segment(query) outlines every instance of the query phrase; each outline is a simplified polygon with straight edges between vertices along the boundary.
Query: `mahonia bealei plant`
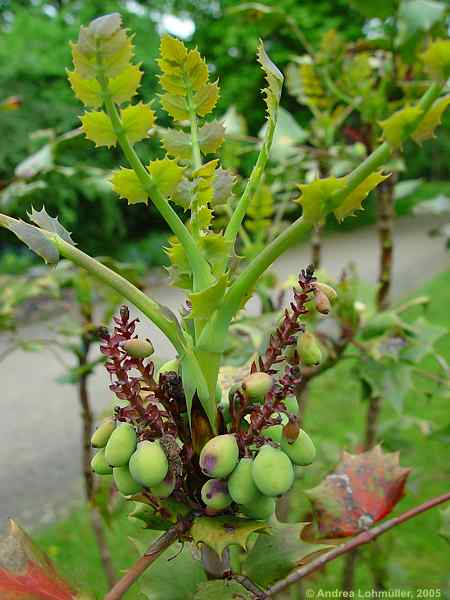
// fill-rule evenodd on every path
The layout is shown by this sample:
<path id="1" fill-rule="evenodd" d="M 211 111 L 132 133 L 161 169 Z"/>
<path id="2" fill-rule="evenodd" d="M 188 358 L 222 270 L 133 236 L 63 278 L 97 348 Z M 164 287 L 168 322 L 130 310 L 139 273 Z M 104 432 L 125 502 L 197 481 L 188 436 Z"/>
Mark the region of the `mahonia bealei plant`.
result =
<path id="1" fill-rule="evenodd" d="M 124 277 L 79 250 L 64 227 L 43 209 L 29 214 L 32 225 L 0 214 L 0 224 L 13 232 L 51 265 L 63 256 L 112 288 L 164 332 L 176 355 L 157 371 L 152 360 L 153 344 L 135 334 L 136 321 L 124 304 L 111 332 L 103 331 L 101 347 L 117 401 L 112 415 L 97 429 L 91 444 L 99 449 L 91 465 L 96 474 L 112 474 L 120 493 L 141 503 L 134 514 L 155 529 L 188 512 L 215 516 L 222 513 L 265 521 L 274 511 L 276 497 L 289 491 L 295 478 L 295 466 L 311 464 L 315 454 L 314 444 L 301 427 L 295 393 L 304 369 L 322 361 L 323 347 L 300 320 L 310 309 L 328 315 L 336 295 L 332 288 L 316 280 L 312 267 L 302 271 L 289 308 L 285 311 L 265 350 L 232 385 L 224 385 L 219 376 L 231 324 L 273 262 L 285 251 L 332 212 L 339 220 L 359 209 L 367 194 L 388 176 L 382 168 L 407 137 L 429 138 L 448 102 L 441 94 L 450 71 L 450 48 L 447 41 L 432 42 L 423 57 L 434 81 L 415 107 L 411 105 L 384 121 L 384 142 L 347 177 L 321 179 L 300 186 L 303 214 L 270 242 L 239 260 L 237 240 L 245 235 L 244 220 L 248 231 L 258 232 L 268 225 L 273 212 L 272 199 L 265 195 L 264 176 L 276 127 L 283 77 L 260 43 L 256 54 L 267 84 L 263 91 L 268 120 L 257 160 L 240 197 L 232 200 L 234 178 L 214 156 L 224 140 L 224 128 L 220 121 L 209 120 L 219 96 L 218 82 L 211 80 L 206 63 L 196 49 L 187 49 L 182 42 L 168 35 L 162 37 L 160 51 L 160 105 L 173 120 L 173 127 L 161 132 L 161 142 L 167 156 L 144 165 L 134 147 L 155 129 L 155 113 L 147 102 L 133 102 L 143 75 L 139 65 L 133 64 L 132 37 L 124 27 L 118 13 L 98 18 L 81 30 L 78 41 L 72 45 L 74 69 L 67 74 L 72 88 L 87 110 L 81 117 L 83 132 L 96 146 L 121 147 L 125 162 L 110 177 L 114 190 L 130 204 L 154 204 L 173 233 L 168 251 L 172 284 L 185 290 L 186 303 L 178 316 L 127 281 Z M 217 208 L 225 206 L 229 219 L 222 230 L 214 224 Z"/>

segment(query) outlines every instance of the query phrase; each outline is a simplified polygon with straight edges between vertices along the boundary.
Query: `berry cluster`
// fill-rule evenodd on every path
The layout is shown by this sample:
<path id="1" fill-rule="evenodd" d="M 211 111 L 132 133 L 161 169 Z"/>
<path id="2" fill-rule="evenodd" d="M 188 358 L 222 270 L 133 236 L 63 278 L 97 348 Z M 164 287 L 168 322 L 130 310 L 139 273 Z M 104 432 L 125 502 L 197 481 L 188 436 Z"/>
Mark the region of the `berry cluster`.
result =
<path id="1" fill-rule="evenodd" d="M 186 402 L 181 379 L 178 373 L 178 360 L 172 360 L 161 367 L 157 374 L 150 356 L 154 353 L 151 341 L 138 338 L 135 334 L 137 319 L 130 320 L 129 308 L 122 306 L 111 336 L 106 329 L 101 332 L 101 350 L 107 358 L 106 367 L 112 379 L 110 387 L 117 397 L 113 416 L 104 421 L 93 435 L 92 445 L 99 450 L 92 460 L 92 469 L 99 474 L 112 474 L 117 488 L 125 496 L 144 495 L 155 506 L 169 496 L 207 514 L 216 514 L 223 511 L 240 513 L 253 519 L 266 519 L 275 511 L 275 498 L 289 491 L 295 478 L 295 467 L 310 465 L 315 458 L 315 447 L 307 433 L 300 428 L 295 390 L 301 379 L 302 366 L 318 365 L 322 359 L 320 344 L 298 319 L 314 306 L 319 313 L 327 314 L 336 295 L 332 288 L 316 281 L 312 268 L 301 272 L 290 308 L 286 310 L 264 354 L 253 362 L 248 376 L 228 391 L 228 403 L 222 402 L 218 407 L 219 436 L 209 435 L 199 450 L 189 426 Z"/>

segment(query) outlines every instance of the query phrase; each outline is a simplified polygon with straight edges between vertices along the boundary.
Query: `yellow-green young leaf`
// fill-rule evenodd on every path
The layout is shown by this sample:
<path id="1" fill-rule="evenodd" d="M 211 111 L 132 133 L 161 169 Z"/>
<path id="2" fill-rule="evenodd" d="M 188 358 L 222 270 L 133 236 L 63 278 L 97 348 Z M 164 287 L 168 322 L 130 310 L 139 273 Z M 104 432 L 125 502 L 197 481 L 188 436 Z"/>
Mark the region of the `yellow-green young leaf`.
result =
<path id="1" fill-rule="evenodd" d="M 79 75 L 79 76 L 85 79 L 95 79 L 97 73 L 96 68 L 96 61 L 94 55 L 88 56 L 81 52 L 78 44 L 72 42 L 70 43 L 71 47 L 72 57 L 75 73 L 76 71 Z"/>
<path id="2" fill-rule="evenodd" d="M 303 184 L 298 186 L 301 192 L 301 196 L 296 201 L 303 207 L 303 218 L 305 222 L 316 224 L 323 222 L 324 217 L 329 213 L 332 208 L 332 197 L 334 193 L 339 191 L 344 187 L 345 183 L 344 179 L 339 179 L 335 177 L 331 177 L 324 179 L 318 179 L 309 184 Z"/>
<path id="3" fill-rule="evenodd" d="M 191 316 L 194 318 L 206 319 L 210 317 L 221 301 L 224 295 L 228 281 L 228 276 L 225 274 L 220 277 L 214 284 L 200 292 L 195 292 L 188 295 L 192 306 Z"/>
<path id="4" fill-rule="evenodd" d="M 80 118 L 83 130 L 87 138 L 94 142 L 96 146 L 116 146 L 117 138 L 108 115 L 101 111 L 92 111 L 84 113 Z"/>
<path id="5" fill-rule="evenodd" d="M 147 204 L 148 200 L 148 195 L 134 171 L 131 169 L 125 168 L 121 168 L 118 170 L 114 171 L 110 179 L 114 190 L 120 197 L 128 200 L 128 204 L 132 204 L 143 203 Z"/>
<path id="6" fill-rule="evenodd" d="M 196 113 L 200 116 L 205 116 L 212 111 L 217 103 L 219 96 L 219 90 L 218 83 L 216 82 L 214 83 L 207 83 L 202 86 L 194 95 L 193 101 Z"/>
<path id="7" fill-rule="evenodd" d="M 383 130 L 383 137 L 390 146 L 394 148 L 401 146 L 404 140 L 412 134 L 417 125 L 417 122 L 423 112 L 421 108 L 417 106 L 408 106 L 396 112 L 385 120 L 379 122 L 379 124 Z"/>
<path id="8" fill-rule="evenodd" d="M 209 228 L 212 218 L 212 212 L 209 206 L 214 197 L 214 184 L 216 169 L 218 165 L 218 160 L 216 159 L 206 163 L 192 173 L 194 184 L 193 194 L 191 204 L 191 221 L 194 226 L 201 230 Z"/>
<path id="9" fill-rule="evenodd" d="M 213 275 L 221 274 L 221 265 L 224 257 L 229 256 L 229 254 L 233 245 L 233 242 L 229 240 L 225 240 L 224 236 L 220 233 L 216 233 L 209 231 L 208 233 L 200 238 L 199 244 L 212 268 Z"/>
<path id="10" fill-rule="evenodd" d="M 68 71 L 67 73 L 69 81 L 73 91 L 78 99 L 85 105 L 93 108 L 97 108 L 101 106 L 103 101 L 99 83 L 94 79 L 83 79 L 80 75 L 78 71 Z"/>
<path id="11" fill-rule="evenodd" d="M 175 120 L 185 120 L 189 118 L 189 111 L 187 107 L 186 101 L 183 97 L 170 94 L 163 94 L 161 97 L 161 104 L 164 110 Z"/>
<path id="12" fill-rule="evenodd" d="M 162 36 L 160 44 L 160 53 L 161 59 L 178 65 L 184 62 L 186 58 L 187 54 L 187 50 L 182 41 L 172 36 L 166 34 Z"/>
<path id="13" fill-rule="evenodd" d="M 131 144 L 133 144 L 147 137 L 148 135 L 148 131 L 155 125 L 155 115 L 148 105 L 138 102 L 140 103 L 127 107 L 120 112 L 124 130 Z"/>
<path id="14" fill-rule="evenodd" d="M 370 174 L 354 191 L 346 196 L 342 204 L 334 210 L 334 214 L 339 221 L 341 221 L 346 217 L 358 210 L 362 210 L 362 203 L 369 193 L 383 181 L 391 175 L 383 175 L 381 171 Z M 340 181 L 347 182 L 347 176 Z"/>
<path id="15" fill-rule="evenodd" d="M 450 104 L 450 94 L 435 101 L 412 135 L 412 137 L 418 144 L 425 140 L 434 136 L 434 131 L 441 123 L 442 115 Z"/>
<path id="16" fill-rule="evenodd" d="M 142 78 L 143 74 L 138 65 L 132 65 L 130 64 L 117 76 L 109 80 L 108 86 L 113 100 L 115 103 L 120 104 L 131 100 L 137 92 Z"/>
<path id="17" fill-rule="evenodd" d="M 171 265 L 168 269 L 171 279 L 171 283 L 177 287 L 192 290 L 192 272 L 184 248 L 178 240 L 173 236 L 169 238 L 169 247 L 165 249 L 165 251 L 170 261 Z"/>
<path id="18" fill-rule="evenodd" d="M 192 156 L 192 144 L 190 135 L 184 132 L 171 129 L 163 130 L 160 135 L 161 141 L 167 153 L 171 156 L 182 159 L 190 159 Z"/>
<path id="19" fill-rule="evenodd" d="M 425 52 L 421 56 L 423 62 L 428 73 L 434 78 L 440 81 L 446 81 L 450 76 L 450 40 L 438 39 L 431 43 Z"/>
<path id="20" fill-rule="evenodd" d="M 329 108 L 333 103 L 332 98 L 326 93 L 318 76 L 311 58 L 307 55 L 298 57 L 298 62 L 289 64 L 286 71 L 287 77 L 287 84 L 289 92 L 302 104 L 323 109 Z"/>
<path id="21" fill-rule="evenodd" d="M 151 175 L 153 180 L 163 195 L 170 197 L 176 189 L 180 182 L 183 176 L 184 168 L 179 166 L 176 161 L 168 158 L 160 160 L 154 160 L 148 165 L 148 169 Z"/>
<path id="22" fill-rule="evenodd" d="M 214 120 L 213 122 L 207 123 L 200 128 L 198 134 L 199 143 L 201 152 L 205 155 L 212 153 L 216 153 L 224 141 L 225 129 L 222 123 Z"/>
<path id="23" fill-rule="evenodd" d="M 260 40 L 257 51 L 257 58 L 265 74 L 266 81 L 268 85 L 263 91 L 265 94 L 265 99 L 267 106 L 269 117 L 271 120 L 275 118 L 277 108 L 279 103 L 284 79 L 282 74 L 266 53 L 264 46 L 261 40 Z"/>

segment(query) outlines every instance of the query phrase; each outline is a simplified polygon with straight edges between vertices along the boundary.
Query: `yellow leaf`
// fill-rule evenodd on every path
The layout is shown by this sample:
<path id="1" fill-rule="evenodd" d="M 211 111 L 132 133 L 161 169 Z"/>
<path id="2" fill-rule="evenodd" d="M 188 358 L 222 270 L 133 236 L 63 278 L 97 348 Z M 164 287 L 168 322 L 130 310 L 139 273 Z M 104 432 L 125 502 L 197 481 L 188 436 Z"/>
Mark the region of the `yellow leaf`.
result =
<path id="1" fill-rule="evenodd" d="M 303 207 L 303 218 L 307 223 L 318 224 L 323 222 L 324 217 L 329 213 L 332 207 L 331 199 L 334 193 L 339 191 L 344 187 L 345 183 L 344 179 L 339 179 L 335 177 L 331 177 L 324 179 L 318 179 L 309 184 L 298 185 L 302 195 L 296 201 Z"/>
<path id="2" fill-rule="evenodd" d="M 207 178 L 211 177 L 214 173 L 219 163 L 218 159 L 214 159 L 204 164 L 199 168 L 192 173 L 192 178 Z"/>
<path id="3" fill-rule="evenodd" d="M 443 81 L 447 80 L 450 76 L 450 40 L 446 39 L 438 39 L 431 43 L 425 52 L 422 53 L 421 57 L 427 71 L 432 77 L 438 80 Z"/>
<path id="4" fill-rule="evenodd" d="M 421 108 L 417 106 L 408 106 L 396 112 L 385 120 L 379 122 L 379 124 L 382 128 L 384 138 L 389 145 L 394 148 L 401 146 L 404 140 L 412 134 L 417 125 L 417 122 L 423 112 Z"/>
<path id="5" fill-rule="evenodd" d="M 391 175 L 383 175 L 381 171 L 370 174 L 353 192 L 346 196 L 342 204 L 334 210 L 334 214 L 339 221 L 341 221 L 346 217 L 352 214 L 357 210 L 361 210 L 363 201 L 373 189 L 390 176 Z M 346 183 L 348 178 L 346 177 L 339 181 L 343 181 Z"/>
<path id="6" fill-rule="evenodd" d="M 77 98 L 85 105 L 93 108 L 97 108 L 101 106 L 103 101 L 99 83 L 94 79 L 83 79 L 80 75 L 78 71 L 68 71 L 67 73 L 70 84 Z"/>
<path id="7" fill-rule="evenodd" d="M 218 100 L 219 96 L 219 88 L 217 82 L 213 83 L 208 83 L 204 85 L 195 93 L 194 98 L 194 102 L 196 113 L 200 116 L 204 116 L 213 110 Z"/>
<path id="8" fill-rule="evenodd" d="M 412 137 L 418 144 L 425 140 L 434 136 L 434 131 L 441 123 L 441 117 L 450 104 L 450 95 L 447 95 L 436 100 L 412 135 Z"/>
<path id="9" fill-rule="evenodd" d="M 184 98 L 180 96 L 176 96 L 171 94 L 165 94 L 161 96 L 161 104 L 163 108 L 173 119 L 178 120 L 184 120 L 189 118 L 189 112 L 187 108 L 186 102 Z"/>
<path id="10" fill-rule="evenodd" d="M 109 118 L 103 111 L 90 111 L 92 112 L 87 112 L 80 118 L 83 130 L 87 138 L 96 143 L 96 146 L 116 146 L 117 138 Z"/>
<path id="11" fill-rule="evenodd" d="M 197 49 L 194 49 L 189 51 L 185 65 L 184 65 L 190 85 L 193 90 L 197 91 L 208 82 L 208 68 L 205 60 L 201 56 Z"/>
<path id="12" fill-rule="evenodd" d="M 131 144 L 133 144 L 147 137 L 148 135 L 148 131 L 155 125 L 155 115 L 148 105 L 147 105 L 140 102 L 137 104 L 129 106 L 121 111 L 121 116 L 124 130 Z"/>
<path id="13" fill-rule="evenodd" d="M 166 158 L 161 160 L 154 160 L 148 165 L 148 169 L 151 175 L 153 180 L 164 196 L 168 196 L 170 197 L 177 187 L 183 176 L 184 168 L 180 167 L 175 160 Z"/>
<path id="14" fill-rule="evenodd" d="M 147 204 L 148 200 L 148 195 L 134 171 L 132 169 L 122 168 L 121 169 L 114 171 L 111 177 L 111 182 L 114 190 L 120 197 L 128 200 L 128 204 L 132 204 L 143 203 Z"/>
<path id="15" fill-rule="evenodd" d="M 172 36 L 166 34 L 162 36 L 160 44 L 160 54 L 162 58 L 170 62 L 181 63 L 186 59 L 187 54 L 187 50 L 182 41 Z"/>
<path id="16" fill-rule="evenodd" d="M 71 42 L 72 57 L 75 70 L 82 78 L 87 79 L 95 79 L 97 73 L 96 70 L 96 66 L 95 57 L 87 56 L 81 52 L 78 44 Z"/>
<path id="17" fill-rule="evenodd" d="M 141 81 L 143 74 L 138 65 L 132 65 L 130 64 L 118 75 L 109 81 L 108 85 L 113 101 L 119 104 L 129 101 L 136 93 Z"/>

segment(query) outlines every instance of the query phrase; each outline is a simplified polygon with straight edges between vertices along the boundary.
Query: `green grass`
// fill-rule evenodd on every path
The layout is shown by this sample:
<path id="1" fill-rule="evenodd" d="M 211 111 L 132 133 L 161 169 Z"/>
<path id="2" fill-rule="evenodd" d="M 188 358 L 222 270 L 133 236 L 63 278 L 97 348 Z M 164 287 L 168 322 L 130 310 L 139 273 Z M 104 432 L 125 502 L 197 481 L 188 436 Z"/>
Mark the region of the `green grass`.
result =
<path id="1" fill-rule="evenodd" d="M 401 450 L 401 464 L 412 468 L 405 496 L 393 514 L 398 514 L 424 501 L 449 489 L 450 440 L 438 432 L 449 424 L 448 400 L 437 386 L 427 381 L 418 379 L 415 391 L 408 396 L 404 413 L 416 418 L 419 425 L 403 428 L 400 423 L 386 431 L 383 437 L 383 445 L 388 451 Z M 450 550 L 448 544 L 438 535 L 439 515 L 435 509 L 387 533 L 370 549 L 364 550 L 356 572 L 356 586 L 362 590 L 369 590 L 373 587 L 369 565 L 369 554 L 386 566 L 389 589 L 441 588 L 443 596 L 450 588 Z M 305 479 L 300 484 L 303 488 L 315 485 L 337 463 L 340 449 L 355 450 L 364 427 L 365 406 L 362 402 L 358 383 L 349 377 L 350 360 L 317 379 L 312 388 L 308 402 L 305 426 L 315 441 L 319 454 L 319 459 L 314 467 L 305 470 Z M 70 580 L 96 593 L 100 599 L 106 588 L 97 553 L 85 510 L 81 509 L 72 513 L 70 517 L 37 533 L 36 540 L 49 554 L 59 571 Z M 428 295 L 431 301 L 425 312 L 427 318 L 434 323 L 450 327 L 450 271 L 446 271 L 417 291 L 418 295 Z M 127 537 L 149 536 L 124 516 L 115 521 L 108 538 L 117 571 L 125 569 L 135 560 L 136 552 Z M 330 590 L 339 589 L 343 560 L 337 560 L 303 586 L 307 588 Z M 440 353 L 450 362 L 450 338 L 446 337 L 439 344 Z M 399 417 L 386 405 L 383 411 L 383 422 L 394 421 Z M 302 499 L 296 508 L 299 517 L 304 518 L 309 507 Z M 140 597 L 136 586 L 125 596 L 126 600 L 136 600 Z M 299 598 L 298 591 L 294 590 L 283 598 Z M 436 370 L 434 363 L 426 363 L 425 367 Z M 420 309 L 414 309 L 417 314 L 409 313 L 410 319 L 418 315 Z M 428 434 L 421 432 L 420 427 L 429 429 Z"/>

